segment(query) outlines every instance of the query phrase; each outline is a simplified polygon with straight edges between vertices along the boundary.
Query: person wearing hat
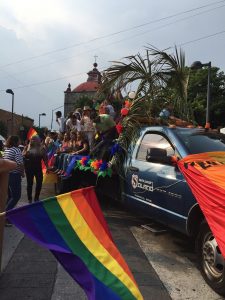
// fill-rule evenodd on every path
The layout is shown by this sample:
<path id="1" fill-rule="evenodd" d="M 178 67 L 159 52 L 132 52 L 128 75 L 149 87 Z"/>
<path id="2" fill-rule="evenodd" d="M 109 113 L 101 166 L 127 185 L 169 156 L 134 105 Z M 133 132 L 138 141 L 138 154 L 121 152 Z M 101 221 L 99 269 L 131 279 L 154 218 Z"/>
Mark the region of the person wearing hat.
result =
<path id="1" fill-rule="evenodd" d="M 81 120 L 81 124 L 83 127 L 83 132 L 85 135 L 87 139 L 89 144 L 89 148 L 91 149 L 93 144 L 94 137 L 94 133 L 95 129 L 94 130 L 93 120 L 92 122 L 90 115 L 91 117 L 91 108 L 88 106 L 84 106 L 83 111 L 82 119 Z"/>

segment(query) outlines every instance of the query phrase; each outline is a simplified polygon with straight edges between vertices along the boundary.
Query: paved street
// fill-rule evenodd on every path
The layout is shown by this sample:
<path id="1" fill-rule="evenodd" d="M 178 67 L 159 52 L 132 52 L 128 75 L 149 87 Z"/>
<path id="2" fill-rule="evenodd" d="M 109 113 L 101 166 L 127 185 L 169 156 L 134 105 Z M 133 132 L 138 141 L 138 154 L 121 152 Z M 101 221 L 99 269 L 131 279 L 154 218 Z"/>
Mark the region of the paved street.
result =
<path id="1" fill-rule="evenodd" d="M 214 293 L 205 283 L 200 273 L 197 268 L 196 258 L 193 250 L 193 246 L 187 238 L 172 231 L 168 231 L 162 234 L 154 234 L 140 226 L 150 221 L 143 218 L 137 218 L 132 214 L 125 211 L 120 207 L 113 205 L 103 205 L 106 218 L 116 244 L 130 267 L 137 281 L 145 300 L 155 299 L 159 300 L 175 299 L 173 300 L 196 299 L 200 300 L 207 299 L 218 300 L 223 298 Z M 77 299 L 82 300 L 86 298 L 83 292 L 80 288 L 70 277 L 47 250 L 43 249 L 27 238 L 13 226 L 5 229 L 4 249 L 3 258 L 3 272 L 0 278 L 0 300 L 19 300 L 23 299 L 46 300 L 68 300 Z M 46 198 L 54 193 L 53 187 L 44 187 L 42 191 L 42 198 Z M 23 188 L 23 195 L 22 200 L 19 205 L 26 204 L 25 188 Z"/>
<path id="2" fill-rule="evenodd" d="M 5 229 L 5 234 L 3 254 L 3 271 L 0 278 L 0 290 L 1 300 L 24 300 L 28 299 L 37 300 L 59 300 L 86 299 L 83 292 L 62 269 L 51 254 L 47 250 L 43 249 L 24 236 L 13 226 Z M 133 235 L 130 228 L 134 226 L 140 226 L 140 220 L 117 207 L 108 206 L 103 209 L 115 242 L 128 264 L 136 280 L 145 300 L 158 299 L 171 299 L 167 291 L 161 281 L 144 254 Z M 43 188 L 42 197 L 47 197 L 53 193 L 53 189 Z M 26 203 L 26 197 L 24 192 L 20 205 Z"/>
<path id="3" fill-rule="evenodd" d="M 131 230 L 152 266 L 159 276 L 170 295 L 173 300 L 179 300 L 194 299 L 203 300 L 207 299 L 212 300 L 220 300 L 224 298 L 215 293 L 205 282 L 198 269 L 197 259 L 194 250 L 193 242 L 186 237 L 176 232 L 169 230 L 165 233 L 159 234 L 154 234 L 147 230 L 140 227 L 133 227 Z"/>

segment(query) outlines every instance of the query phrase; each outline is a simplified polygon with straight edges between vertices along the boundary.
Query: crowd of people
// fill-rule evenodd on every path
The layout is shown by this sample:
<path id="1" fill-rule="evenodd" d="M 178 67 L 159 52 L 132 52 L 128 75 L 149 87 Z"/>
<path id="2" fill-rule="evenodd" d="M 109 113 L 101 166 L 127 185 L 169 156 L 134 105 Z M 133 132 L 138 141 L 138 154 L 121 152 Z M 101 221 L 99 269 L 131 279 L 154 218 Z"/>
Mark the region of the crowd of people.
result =
<path id="1" fill-rule="evenodd" d="M 92 110 L 89 106 L 84 106 L 83 109 L 77 109 L 69 114 L 65 120 L 60 111 L 56 112 L 56 122 L 59 124 L 58 133 L 53 131 L 49 131 L 45 139 L 45 145 L 48 152 L 53 148 L 56 148 L 56 153 L 53 166 L 51 162 L 51 170 L 52 170 L 59 175 L 65 175 L 67 167 L 72 158 L 72 155 L 85 156 L 89 155 L 98 156 L 99 149 L 95 147 L 101 141 L 101 135 L 104 131 L 105 136 L 104 138 L 106 142 L 108 134 L 107 135 L 108 128 L 100 128 L 99 124 L 102 123 L 98 116 L 106 116 L 111 122 L 111 126 L 112 128 L 115 124 L 116 113 L 113 106 L 108 102 L 110 101 L 106 100 Z"/>
<path id="2" fill-rule="evenodd" d="M 88 106 L 84 106 L 83 109 L 77 109 L 72 111 L 65 119 L 60 111 L 56 111 L 56 122 L 58 125 L 58 130 L 46 130 L 42 139 L 37 135 L 33 136 L 29 141 L 27 140 L 23 149 L 21 149 L 19 137 L 13 135 L 8 137 L 2 151 L 2 160 L 14 162 L 14 168 L 10 169 L 9 176 L 8 197 L 6 206 L 6 210 L 14 208 L 17 204 L 21 197 L 21 186 L 22 178 L 26 176 L 27 186 L 27 197 L 28 203 L 39 201 L 40 193 L 42 188 L 43 176 L 43 163 L 48 172 L 52 172 L 60 176 L 65 176 L 68 165 L 74 156 L 80 157 L 85 156 L 92 155 L 93 157 L 104 156 L 103 149 L 109 146 L 110 142 L 117 137 L 114 120 L 116 116 L 113 106 L 106 100 L 93 110 Z M 33 194 L 34 178 L 36 182 L 35 190 Z M 106 119 L 107 127 L 103 125 Z"/>
<path id="3" fill-rule="evenodd" d="M 14 208 L 17 204 L 21 197 L 21 186 L 22 178 L 26 176 L 27 186 L 27 197 L 28 203 L 39 201 L 43 182 L 43 165 L 47 171 L 55 174 L 61 178 L 66 178 L 69 176 L 67 170 L 71 163 L 75 161 L 74 158 L 78 160 L 85 156 L 102 160 L 106 162 L 110 161 L 112 155 L 110 152 L 113 142 L 118 136 L 116 125 L 120 120 L 122 114 L 123 108 L 121 110 L 121 115 L 117 114 L 112 104 L 107 99 L 100 104 L 93 102 L 93 108 L 86 105 L 82 108 L 78 108 L 70 112 L 65 118 L 60 110 L 56 112 L 56 116 L 57 130 L 50 130 L 46 129 L 43 136 L 34 135 L 31 139 L 26 141 L 22 150 L 18 136 L 9 136 L 5 144 L 0 143 L 0 156 L 3 156 L 0 160 L 1 165 L 0 172 L 7 164 L 9 167 L 9 176 L 8 197 L 6 206 L 6 210 Z M 183 121 L 173 116 L 171 106 L 166 106 L 159 114 L 160 124 L 164 121 L 172 120 Z M 34 178 L 36 183 L 33 194 Z"/>

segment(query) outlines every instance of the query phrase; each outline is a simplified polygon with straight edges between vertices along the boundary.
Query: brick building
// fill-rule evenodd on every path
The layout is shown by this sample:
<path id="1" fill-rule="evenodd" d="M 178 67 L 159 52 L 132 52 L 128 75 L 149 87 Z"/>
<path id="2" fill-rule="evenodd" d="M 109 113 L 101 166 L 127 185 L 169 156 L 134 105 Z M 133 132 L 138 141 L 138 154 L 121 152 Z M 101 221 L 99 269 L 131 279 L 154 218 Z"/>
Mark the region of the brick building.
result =
<path id="1" fill-rule="evenodd" d="M 12 127 L 11 129 L 12 121 L 11 123 L 12 117 L 12 116 L 11 112 L 1 109 L 0 110 L 0 122 L 1 122 L 3 127 L 7 130 L 7 135 L 14 134 L 18 135 L 23 138 L 26 129 L 32 127 L 33 125 L 34 120 L 28 117 L 14 113 L 13 116 L 14 120 L 13 121 L 14 125 L 13 128 L 13 132 L 11 131 Z M 0 134 L 6 137 L 4 133 L 2 132 L 0 127 Z"/>

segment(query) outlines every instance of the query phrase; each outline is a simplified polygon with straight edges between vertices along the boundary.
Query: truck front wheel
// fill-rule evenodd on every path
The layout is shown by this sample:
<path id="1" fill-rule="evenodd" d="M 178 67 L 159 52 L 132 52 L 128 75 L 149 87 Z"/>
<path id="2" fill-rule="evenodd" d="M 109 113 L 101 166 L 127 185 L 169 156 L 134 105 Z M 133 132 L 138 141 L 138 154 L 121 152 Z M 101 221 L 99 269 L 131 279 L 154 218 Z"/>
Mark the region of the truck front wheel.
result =
<path id="1" fill-rule="evenodd" d="M 198 256 L 200 267 L 201 272 L 204 278 L 214 291 L 221 295 L 225 295 L 225 261 L 222 255 L 215 239 L 206 221 L 203 221 L 200 226 L 199 234 L 198 234 L 196 242 L 196 248 Z"/>

